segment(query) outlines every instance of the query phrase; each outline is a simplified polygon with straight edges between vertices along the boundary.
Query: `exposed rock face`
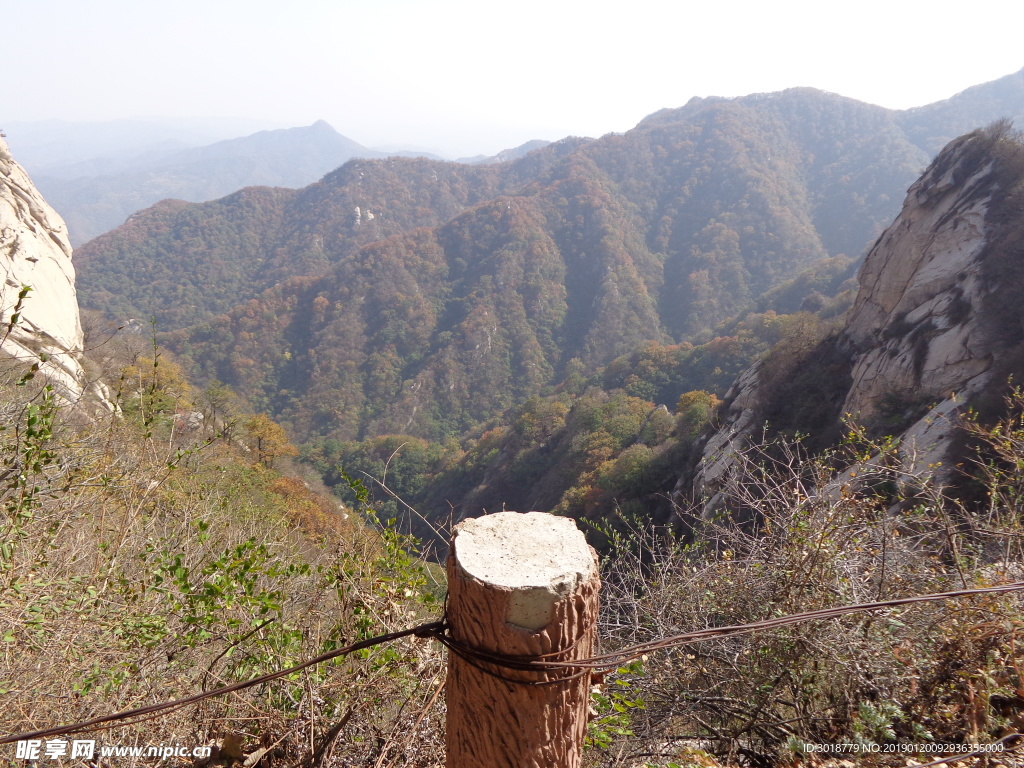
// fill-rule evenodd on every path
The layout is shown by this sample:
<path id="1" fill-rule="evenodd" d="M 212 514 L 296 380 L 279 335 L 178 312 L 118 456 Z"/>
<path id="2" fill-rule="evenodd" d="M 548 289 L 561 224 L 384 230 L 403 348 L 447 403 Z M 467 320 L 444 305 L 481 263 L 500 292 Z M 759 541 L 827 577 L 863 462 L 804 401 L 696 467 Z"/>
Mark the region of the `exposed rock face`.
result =
<path id="1" fill-rule="evenodd" d="M 901 214 L 876 243 L 860 269 L 858 295 L 840 341 L 854 353 L 853 381 L 842 410 L 869 419 L 886 397 L 934 399 L 956 393 L 973 394 L 988 381 L 995 351 L 980 321 L 987 289 L 982 278 L 982 256 L 990 239 L 986 215 L 997 185 L 992 161 L 971 169 L 975 139 L 965 138 L 952 143 L 909 191 Z"/>
<path id="2" fill-rule="evenodd" d="M 819 344 L 789 372 L 792 380 L 800 378 L 800 366 L 812 368 L 825 356 L 841 360 L 847 375 L 839 389 L 823 375 L 808 395 L 834 401 L 832 423 L 847 413 L 864 424 L 893 424 L 900 437 L 905 460 L 921 468 L 947 459 L 957 431 L 956 415 L 982 393 L 992 391 L 1014 368 L 1023 341 L 1019 319 L 1005 308 L 1021 305 L 1024 288 L 1017 279 L 1000 279 L 993 263 L 1019 263 L 1018 254 L 1006 254 L 1006 198 L 1020 179 L 1003 148 L 1016 142 L 1001 128 L 967 135 L 950 143 L 909 190 L 901 213 L 875 244 L 860 269 L 857 299 L 841 331 Z M 707 438 L 694 483 L 712 508 L 719 503 L 718 493 L 737 466 L 735 456 L 764 425 L 773 409 L 768 400 L 785 398 L 787 382 L 766 384 L 766 371 L 773 363 L 771 357 L 748 368 L 728 393 L 721 427 Z M 1021 277 L 1022 267 L 1001 267 L 1003 277 Z M 789 422 L 785 428 L 807 432 L 809 425 Z"/>
<path id="3" fill-rule="evenodd" d="M 76 295 L 72 251 L 64 221 L 44 200 L 22 168 L 13 160 L 5 142 L 0 138 L 0 270 L 4 271 L 0 294 L 0 347 L 5 353 L 30 364 L 41 360 L 40 370 L 48 376 L 62 398 L 76 403 L 84 392 L 85 378 L 81 363 L 83 338 Z M 32 288 L 21 301 L 17 322 L 10 323 L 22 291 L 25 286 Z"/>

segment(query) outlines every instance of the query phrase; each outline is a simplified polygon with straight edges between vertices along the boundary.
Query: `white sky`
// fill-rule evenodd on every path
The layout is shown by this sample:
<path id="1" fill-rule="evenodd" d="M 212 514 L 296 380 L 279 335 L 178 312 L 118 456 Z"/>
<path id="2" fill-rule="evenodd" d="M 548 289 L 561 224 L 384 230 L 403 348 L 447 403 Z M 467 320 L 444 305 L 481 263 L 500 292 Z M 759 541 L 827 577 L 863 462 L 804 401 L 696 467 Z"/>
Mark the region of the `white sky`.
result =
<path id="1" fill-rule="evenodd" d="M 452 156 L 494 152 L 533 139 L 625 131 L 659 108 L 680 106 L 694 95 L 732 96 L 807 85 L 893 108 L 907 108 L 946 98 L 969 86 L 1009 74 L 1024 67 L 1024 4 L 1016 0 L 979 0 L 955 4 L 946 0 L 861 0 L 857 4 L 812 0 L 653 1 L 553 0 L 359 0 L 16 0 L 5 4 L 2 41 L 4 75 L 0 89 L 0 120 L 103 120 L 132 117 L 241 117 L 302 126 L 324 118 L 342 133 L 365 145 L 403 144 L 432 148 Z"/>

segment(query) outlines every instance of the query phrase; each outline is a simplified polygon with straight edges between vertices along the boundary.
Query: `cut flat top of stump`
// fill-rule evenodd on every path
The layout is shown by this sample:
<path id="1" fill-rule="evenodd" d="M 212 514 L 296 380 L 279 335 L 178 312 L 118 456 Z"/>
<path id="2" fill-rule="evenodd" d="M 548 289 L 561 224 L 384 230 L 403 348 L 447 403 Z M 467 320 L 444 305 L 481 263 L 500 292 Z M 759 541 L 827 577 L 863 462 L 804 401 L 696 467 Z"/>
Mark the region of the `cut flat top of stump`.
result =
<path id="1" fill-rule="evenodd" d="M 596 556 L 572 519 L 539 512 L 502 512 L 464 521 L 457 526 L 454 542 L 455 565 L 465 574 L 489 587 L 510 590 L 506 619 L 508 623 L 533 631 L 539 631 L 551 622 L 555 602 L 577 591 L 579 585 L 597 576 Z"/>
<path id="2" fill-rule="evenodd" d="M 469 575 L 490 585 L 515 589 L 545 588 L 564 595 L 596 573 L 596 565 L 592 551 L 574 520 L 538 512 L 502 512 L 464 521 L 457 527 L 455 551 L 458 565 Z"/>

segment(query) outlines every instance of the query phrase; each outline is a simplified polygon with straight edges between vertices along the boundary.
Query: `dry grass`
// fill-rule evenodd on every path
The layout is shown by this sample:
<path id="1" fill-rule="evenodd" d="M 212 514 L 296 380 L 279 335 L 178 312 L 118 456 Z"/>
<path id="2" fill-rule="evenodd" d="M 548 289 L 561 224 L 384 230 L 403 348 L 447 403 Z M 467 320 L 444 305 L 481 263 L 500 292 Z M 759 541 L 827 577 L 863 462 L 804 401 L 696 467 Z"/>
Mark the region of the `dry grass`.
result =
<path id="1" fill-rule="evenodd" d="M 156 413 L 95 423 L 58 410 L 42 388 L 19 387 L 13 373 L 0 392 L 0 501 L 6 549 L 0 562 L 0 733 L 10 734 L 77 721 L 187 695 L 282 668 L 353 641 L 425 621 L 436 589 L 398 535 L 372 530 L 357 514 L 340 515 L 337 502 L 310 491 L 304 483 L 255 464 L 238 446 L 201 431 L 182 433 L 172 413 Z M 372 766 L 429 766 L 442 762 L 436 691 L 443 674 L 441 651 L 428 641 L 410 639 L 134 725 L 87 735 L 108 744 L 222 745 L 238 737 L 244 755 L 266 747 L 259 765 L 318 764 Z"/>
<path id="2" fill-rule="evenodd" d="M 820 608 L 1024 580 L 1018 468 L 1024 464 L 1024 425 L 1012 419 L 998 427 L 969 427 L 994 459 L 978 462 L 978 479 L 992 492 L 989 510 L 968 509 L 923 474 L 909 474 L 894 443 L 868 443 L 855 434 L 840 454 L 807 457 L 798 444 L 762 444 L 747 451 L 727 493 L 731 515 L 699 522 L 700 540 L 686 544 L 642 530 L 621 545 L 605 570 L 605 636 L 611 645 L 625 645 L 706 627 L 738 624 Z M 943 602 L 799 625 L 788 629 L 720 639 L 649 658 L 641 670 L 623 670 L 618 684 L 643 705 L 630 712 L 629 729 L 634 733 L 594 761 L 602 765 L 636 765 L 640 754 L 651 765 L 684 765 L 683 752 L 699 747 L 731 764 L 767 766 L 812 760 L 803 751 L 804 743 L 990 742 L 1024 727 L 1024 613 L 1019 596 L 1007 595 Z M 835 466 L 855 464 L 856 469 L 835 476 Z"/>
<path id="3" fill-rule="evenodd" d="M 264 467 L 237 445 L 201 429 L 182 432 L 182 420 L 159 408 L 158 391 L 103 424 L 56 411 L 43 389 L 20 385 L 14 372 L 0 392 L 0 504 L 5 529 L 0 567 L 0 732 L 11 733 L 60 724 L 190 694 L 286 667 L 346 643 L 437 617 L 442 590 L 394 531 L 374 529 L 301 481 Z M 1024 579 L 1021 527 L 1024 423 L 1016 416 L 994 426 L 969 428 L 987 450 L 973 472 L 984 503 L 970 509 L 921 474 L 907 473 L 896 446 L 852 437 L 839 454 L 810 457 L 797 445 L 777 443 L 750 448 L 727 491 L 729 516 L 698 521 L 699 539 L 686 543 L 638 524 L 634 536 L 620 539 L 604 570 L 603 641 L 607 649 L 709 626 L 736 624 L 810 609 Z M 806 761 L 803 743 L 990 741 L 1024 725 L 1024 618 L 1018 598 L 1003 596 L 934 604 L 713 641 L 662 654 L 610 677 L 596 699 L 589 763 L 604 766 L 764 765 Z M 138 724 L 93 734 L 108 745 L 213 744 L 251 757 L 261 766 L 440 766 L 443 762 L 443 656 L 433 643 L 412 638 Z M 835 466 L 852 464 L 856 472 L 836 479 Z"/>

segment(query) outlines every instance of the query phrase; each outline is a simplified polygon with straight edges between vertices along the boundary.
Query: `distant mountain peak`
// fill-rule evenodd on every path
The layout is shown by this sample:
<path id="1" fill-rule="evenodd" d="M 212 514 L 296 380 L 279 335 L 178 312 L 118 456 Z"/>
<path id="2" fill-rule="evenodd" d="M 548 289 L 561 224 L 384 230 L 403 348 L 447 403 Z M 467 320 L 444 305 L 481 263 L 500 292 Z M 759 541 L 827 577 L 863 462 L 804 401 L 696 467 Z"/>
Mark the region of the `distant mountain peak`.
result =
<path id="1" fill-rule="evenodd" d="M 319 119 L 309 126 L 308 125 L 307 130 L 314 129 L 318 131 L 329 132 L 336 135 L 338 133 L 332 125 L 325 120 Z"/>
<path id="2" fill-rule="evenodd" d="M 342 135 L 323 119 L 306 126 L 265 130 L 246 136 L 162 154 L 156 157 L 139 157 L 121 164 L 111 173 L 103 163 L 95 163 L 90 173 L 42 175 L 36 179 L 38 186 L 67 222 L 73 243 L 77 246 L 117 226 L 134 213 L 168 197 L 197 202 L 215 199 L 249 186 L 264 186 L 298 188 L 313 183 L 352 158 L 374 158 L 384 156 Z"/>

